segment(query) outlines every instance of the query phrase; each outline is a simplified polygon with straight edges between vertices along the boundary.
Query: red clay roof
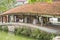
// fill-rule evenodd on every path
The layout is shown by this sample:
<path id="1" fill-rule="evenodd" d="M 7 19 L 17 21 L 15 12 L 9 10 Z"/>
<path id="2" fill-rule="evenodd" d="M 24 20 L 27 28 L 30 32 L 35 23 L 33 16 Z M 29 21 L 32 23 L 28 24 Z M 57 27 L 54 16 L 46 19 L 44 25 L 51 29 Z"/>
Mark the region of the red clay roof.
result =
<path id="1" fill-rule="evenodd" d="M 22 12 L 23 13 L 31 13 L 29 12 L 34 13 L 43 14 L 47 14 L 51 15 L 49 14 L 54 15 L 60 15 L 60 2 L 47 3 L 42 3 L 38 2 L 40 3 L 28 4 L 27 4 L 20 6 L 17 7 L 9 10 L 3 13 L 2 15 L 5 14 L 10 14 L 17 13 L 15 14 L 20 13 Z"/>

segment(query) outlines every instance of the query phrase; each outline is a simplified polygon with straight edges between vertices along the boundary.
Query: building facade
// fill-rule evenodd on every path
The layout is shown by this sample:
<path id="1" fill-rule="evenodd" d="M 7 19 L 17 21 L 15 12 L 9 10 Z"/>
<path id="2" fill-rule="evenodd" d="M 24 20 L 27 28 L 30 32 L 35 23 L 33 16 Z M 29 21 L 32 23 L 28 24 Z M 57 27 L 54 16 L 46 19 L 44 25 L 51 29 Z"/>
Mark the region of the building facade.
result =
<path id="1" fill-rule="evenodd" d="M 49 21 L 49 18 L 52 18 L 53 17 L 54 18 L 54 17 L 57 17 L 58 18 L 60 14 L 60 9 L 58 9 L 58 8 L 60 8 L 60 2 L 54 2 L 52 4 L 49 4 L 49 3 L 40 3 L 40 2 L 34 4 L 26 4 L 26 5 L 18 6 L 18 7 L 11 9 L 3 13 L 3 14 L 0 14 L 0 18 L 2 23 L 16 22 L 16 23 L 18 22 L 21 23 L 22 21 L 23 23 L 32 23 L 32 24 L 37 24 L 40 23 L 42 26 L 43 24 L 48 24 L 50 21 Z M 45 4 L 43 5 L 43 4 Z M 57 9 L 56 8 L 57 8 Z"/>
<path id="2" fill-rule="evenodd" d="M 25 4 L 27 4 L 27 0 L 16 0 L 16 2 L 15 6 L 19 6 Z"/>

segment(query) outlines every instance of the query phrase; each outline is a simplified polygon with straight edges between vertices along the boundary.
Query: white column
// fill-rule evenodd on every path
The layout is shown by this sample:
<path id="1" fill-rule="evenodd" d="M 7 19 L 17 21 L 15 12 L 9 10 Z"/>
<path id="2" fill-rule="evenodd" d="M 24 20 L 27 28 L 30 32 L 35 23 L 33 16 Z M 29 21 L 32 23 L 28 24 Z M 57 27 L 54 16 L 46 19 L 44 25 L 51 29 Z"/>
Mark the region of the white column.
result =
<path id="1" fill-rule="evenodd" d="M 16 16 L 14 16 L 15 20 L 16 23 Z"/>
<path id="2" fill-rule="evenodd" d="M 39 17 L 39 21 L 41 24 L 42 27 L 43 25 L 43 18 L 41 17 Z"/>
<path id="3" fill-rule="evenodd" d="M 25 17 L 24 20 L 25 23 L 27 23 L 27 17 Z"/>
<path id="4" fill-rule="evenodd" d="M 11 20 L 9 21 L 12 22 L 14 21 L 14 16 L 12 14 L 10 17 Z"/>
<path id="5" fill-rule="evenodd" d="M 9 18 L 8 20 L 8 14 L 7 17 L 7 24 L 8 22 Z"/>
<path id="6" fill-rule="evenodd" d="M 33 19 L 33 24 L 37 24 L 38 22 L 38 20 L 37 19 Z"/>
<path id="7" fill-rule="evenodd" d="M 43 25 L 43 18 L 41 16 L 41 28 Z"/>

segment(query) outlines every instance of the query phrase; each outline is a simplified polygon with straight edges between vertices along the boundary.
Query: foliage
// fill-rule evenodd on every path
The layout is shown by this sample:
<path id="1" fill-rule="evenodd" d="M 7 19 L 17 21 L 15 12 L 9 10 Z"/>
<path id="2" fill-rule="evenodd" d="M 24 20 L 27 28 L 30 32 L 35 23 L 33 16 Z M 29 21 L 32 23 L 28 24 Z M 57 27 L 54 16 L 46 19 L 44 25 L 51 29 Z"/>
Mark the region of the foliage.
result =
<path id="1" fill-rule="evenodd" d="M 8 27 L 7 26 L 3 26 L 2 30 L 3 28 L 3 31 L 8 32 Z"/>
<path id="2" fill-rule="evenodd" d="M 31 29 L 31 33 L 30 37 L 38 38 L 36 37 L 39 36 L 40 30 L 36 29 Z"/>
<path id="3" fill-rule="evenodd" d="M 48 33 L 44 31 L 34 28 L 26 27 L 17 27 L 19 28 L 15 28 L 14 34 L 17 35 L 22 35 L 33 38 L 39 40 L 52 40 L 52 38 L 56 36 L 56 34 L 50 33 Z M 8 28 L 9 27 L 5 26 L 3 27 L 3 31 L 8 32 Z"/>
<path id="4" fill-rule="evenodd" d="M 19 33 L 20 35 L 23 30 L 23 28 L 15 28 L 15 29 L 14 33 L 19 35 Z"/>
<path id="5" fill-rule="evenodd" d="M 0 30 L 2 30 L 2 26 L 0 26 Z"/>
<path id="6" fill-rule="evenodd" d="M 52 33 L 53 34 L 45 32 L 38 29 L 25 27 L 21 27 L 23 28 L 16 28 L 15 30 L 15 34 L 20 35 L 22 34 L 23 35 L 34 38 L 38 40 L 52 40 L 52 38 L 56 36 L 56 35 Z"/>
<path id="7" fill-rule="evenodd" d="M 30 35 L 31 31 L 30 29 L 23 27 L 25 28 L 15 28 L 15 32 L 13 33 L 20 35 L 20 34 L 28 36 Z"/>
<path id="8" fill-rule="evenodd" d="M 51 0 L 28 0 L 28 3 L 32 3 L 39 2 L 46 2 L 51 3 L 53 1 Z"/>
<path id="9" fill-rule="evenodd" d="M 25 28 L 24 26 L 22 33 L 21 31 L 21 34 L 28 36 L 30 36 L 31 30 L 29 28 Z"/>
<path id="10" fill-rule="evenodd" d="M 16 0 L 0 0 L 0 12 L 3 12 L 11 8 L 13 8 L 15 1 Z"/>

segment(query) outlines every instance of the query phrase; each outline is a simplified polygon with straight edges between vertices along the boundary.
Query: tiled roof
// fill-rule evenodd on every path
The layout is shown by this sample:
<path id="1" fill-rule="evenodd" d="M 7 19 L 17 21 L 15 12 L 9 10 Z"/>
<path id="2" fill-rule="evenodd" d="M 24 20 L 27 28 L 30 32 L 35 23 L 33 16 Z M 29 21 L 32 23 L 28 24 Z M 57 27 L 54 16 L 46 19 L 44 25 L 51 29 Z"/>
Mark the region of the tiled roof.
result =
<path id="1" fill-rule="evenodd" d="M 20 6 L 17 7 L 9 10 L 3 13 L 4 14 L 13 14 L 13 13 L 17 14 L 22 12 L 23 13 L 33 13 L 31 14 L 35 13 L 38 14 L 36 13 L 40 14 L 44 14 L 53 15 L 60 15 L 60 2 L 47 3 L 42 3 L 38 2 L 40 3 L 28 4 L 27 4 Z"/>

